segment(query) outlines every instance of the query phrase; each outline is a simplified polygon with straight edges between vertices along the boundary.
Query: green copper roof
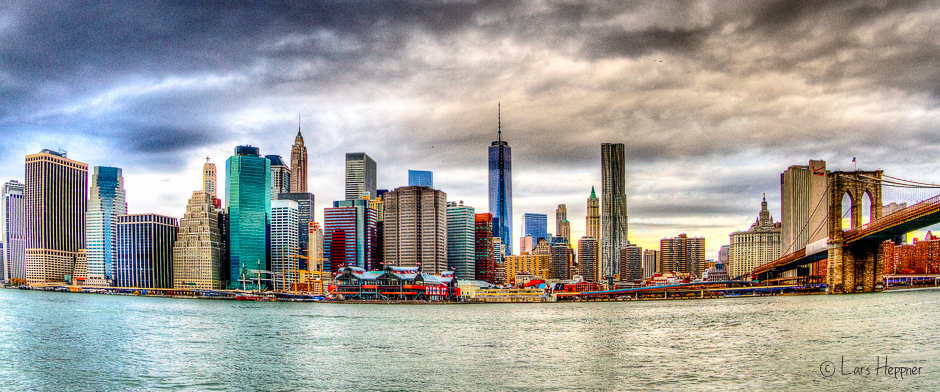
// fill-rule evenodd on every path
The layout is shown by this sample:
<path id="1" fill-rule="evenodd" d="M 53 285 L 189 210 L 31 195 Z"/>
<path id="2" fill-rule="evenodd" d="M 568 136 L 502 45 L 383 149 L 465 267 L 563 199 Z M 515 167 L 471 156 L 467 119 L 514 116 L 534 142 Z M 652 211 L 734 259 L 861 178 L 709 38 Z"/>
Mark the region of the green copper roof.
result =
<path id="1" fill-rule="evenodd" d="M 594 186 L 592 186 L 592 189 L 590 198 L 596 198 L 596 196 Z"/>

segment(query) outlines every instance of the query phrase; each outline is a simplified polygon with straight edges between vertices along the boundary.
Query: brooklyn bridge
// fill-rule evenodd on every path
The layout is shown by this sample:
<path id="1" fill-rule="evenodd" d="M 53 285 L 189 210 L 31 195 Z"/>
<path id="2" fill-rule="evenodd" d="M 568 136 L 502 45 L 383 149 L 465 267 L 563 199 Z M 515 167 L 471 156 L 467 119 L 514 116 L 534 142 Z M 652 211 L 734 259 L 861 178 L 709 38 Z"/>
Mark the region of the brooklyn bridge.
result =
<path id="1" fill-rule="evenodd" d="M 825 212 L 825 218 L 813 227 L 808 221 L 800 230 L 816 233 L 828 227 L 828 237 L 809 243 L 804 247 L 785 254 L 775 261 L 759 266 L 752 271 L 754 276 L 759 282 L 824 280 L 829 294 L 874 292 L 883 290 L 884 257 L 882 243 L 889 240 L 895 240 L 907 233 L 940 223 L 940 185 L 912 181 L 886 175 L 880 171 L 835 171 L 829 173 L 825 192 L 816 202 L 814 211 Z M 893 198 L 904 201 L 901 208 L 885 213 L 884 200 L 888 192 Z M 814 271 L 807 266 L 824 261 L 825 271 Z"/>

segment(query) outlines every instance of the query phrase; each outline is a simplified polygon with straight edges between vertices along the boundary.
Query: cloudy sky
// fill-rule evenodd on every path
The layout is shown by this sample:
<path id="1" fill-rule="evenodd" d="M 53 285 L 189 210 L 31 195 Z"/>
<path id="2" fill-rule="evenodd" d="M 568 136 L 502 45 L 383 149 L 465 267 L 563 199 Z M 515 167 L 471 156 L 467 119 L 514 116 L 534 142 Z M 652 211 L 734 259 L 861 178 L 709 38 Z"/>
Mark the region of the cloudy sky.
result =
<path id="1" fill-rule="evenodd" d="M 940 5 L 937 1 L 734 1 L 576 2 L 546 1 L 338 2 L 298 1 L 294 5 L 271 2 L 87 2 L 7 0 L 0 7 L 0 177 L 24 180 L 24 156 L 44 148 L 64 148 L 71 158 L 90 164 L 123 167 L 130 212 L 181 216 L 191 192 L 200 187 L 200 169 L 207 156 L 221 167 L 238 144 L 260 146 L 262 154 L 289 155 L 299 115 L 310 158 L 310 181 L 318 211 L 344 195 L 344 153 L 364 151 L 378 161 L 380 189 L 407 185 L 407 169 L 433 170 L 436 187 L 486 213 L 486 152 L 497 131 L 497 104 L 501 102 L 503 136 L 512 146 L 516 239 L 523 212 L 553 214 L 558 204 L 566 204 L 575 237 L 584 234 L 586 200 L 593 184 L 600 195 L 600 143 L 625 143 L 631 241 L 658 249 L 658 239 L 683 233 L 707 237 L 708 257 L 713 259 L 732 231 L 747 229 L 756 217 L 765 192 L 775 219 L 780 215 L 779 175 L 789 166 L 825 159 L 830 170 L 850 170 L 856 156 L 859 169 L 884 169 L 887 174 L 940 184 Z"/>

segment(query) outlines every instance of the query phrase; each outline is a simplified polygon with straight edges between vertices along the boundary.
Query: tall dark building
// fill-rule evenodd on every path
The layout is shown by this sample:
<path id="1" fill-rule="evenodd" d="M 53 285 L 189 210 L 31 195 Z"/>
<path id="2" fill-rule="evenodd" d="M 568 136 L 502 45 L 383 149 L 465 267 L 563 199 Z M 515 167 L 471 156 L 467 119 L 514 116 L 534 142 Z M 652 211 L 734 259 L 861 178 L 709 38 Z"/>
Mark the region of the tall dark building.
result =
<path id="1" fill-rule="evenodd" d="M 26 171 L 24 191 L 26 245 L 25 268 L 27 284 L 55 282 L 64 282 L 67 275 L 71 275 L 78 252 L 85 244 L 85 228 L 88 194 L 88 165 L 67 158 L 66 152 L 44 149 L 39 153 L 26 156 Z"/>
<path id="2" fill-rule="evenodd" d="M 475 214 L 475 279 L 491 283 L 495 283 L 495 273 L 496 263 L 494 257 L 494 244 L 492 230 L 493 219 L 491 213 L 484 213 L 480 214 Z"/>
<path id="3" fill-rule="evenodd" d="M 155 214 L 131 214 L 117 217 L 116 231 L 115 272 L 115 285 L 121 287 L 158 288 L 173 288 L 173 249 L 179 228 L 177 219 Z"/>
<path id="4" fill-rule="evenodd" d="M 643 257 L 643 249 L 636 245 L 628 243 L 620 252 L 620 281 L 628 281 L 641 280 L 643 277 L 642 261 Z"/>
<path id="5" fill-rule="evenodd" d="M 362 199 L 363 195 L 367 193 L 370 199 L 377 197 L 377 190 L 376 186 L 377 176 L 377 164 L 373 159 L 363 152 L 357 153 L 346 153 L 346 166 L 345 170 L 346 182 L 346 188 L 345 192 L 346 200 L 355 200 Z"/>
<path id="6" fill-rule="evenodd" d="M 600 278 L 620 274 L 619 267 L 620 250 L 628 244 L 628 232 L 627 207 L 625 189 L 625 174 L 624 145 L 620 143 L 602 143 L 601 148 L 602 181 L 601 214 L 601 227 L 602 225 Z"/>
<path id="7" fill-rule="evenodd" d="M 504 250 L 504 255 L 513 255 L 512 192 L 511 148 L 508 143 L 501 138 L 501 121 L 498 116 L 498 140 L 493 142 L 489 148 L 489 211 L 493 216 L 493 237 L 500 237 Z"/>

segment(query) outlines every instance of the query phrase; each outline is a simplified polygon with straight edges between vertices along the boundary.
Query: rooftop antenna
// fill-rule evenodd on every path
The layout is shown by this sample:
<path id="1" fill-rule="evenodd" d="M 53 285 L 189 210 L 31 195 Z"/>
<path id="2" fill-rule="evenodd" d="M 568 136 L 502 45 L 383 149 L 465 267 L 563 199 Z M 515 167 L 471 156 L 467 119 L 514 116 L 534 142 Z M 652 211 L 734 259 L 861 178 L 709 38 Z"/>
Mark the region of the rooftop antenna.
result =
<path id="1" fill-rule="evenodd" d="M 498 141 L 502 142 L 501 141 L 501 104 L 502 103 L 498 102 Z"/>
<path id="2" fill-rule="evenodd" d="M 298 135 L 300 135 L 301 131 L 301 114 L 302 113 L 298 112 Z"/>
<path id="3" fill-rule="evenodd" d="M 210 157 L 208 155 L 206 158 L 207 163 L 208 162 L 210 161 Z"/>

